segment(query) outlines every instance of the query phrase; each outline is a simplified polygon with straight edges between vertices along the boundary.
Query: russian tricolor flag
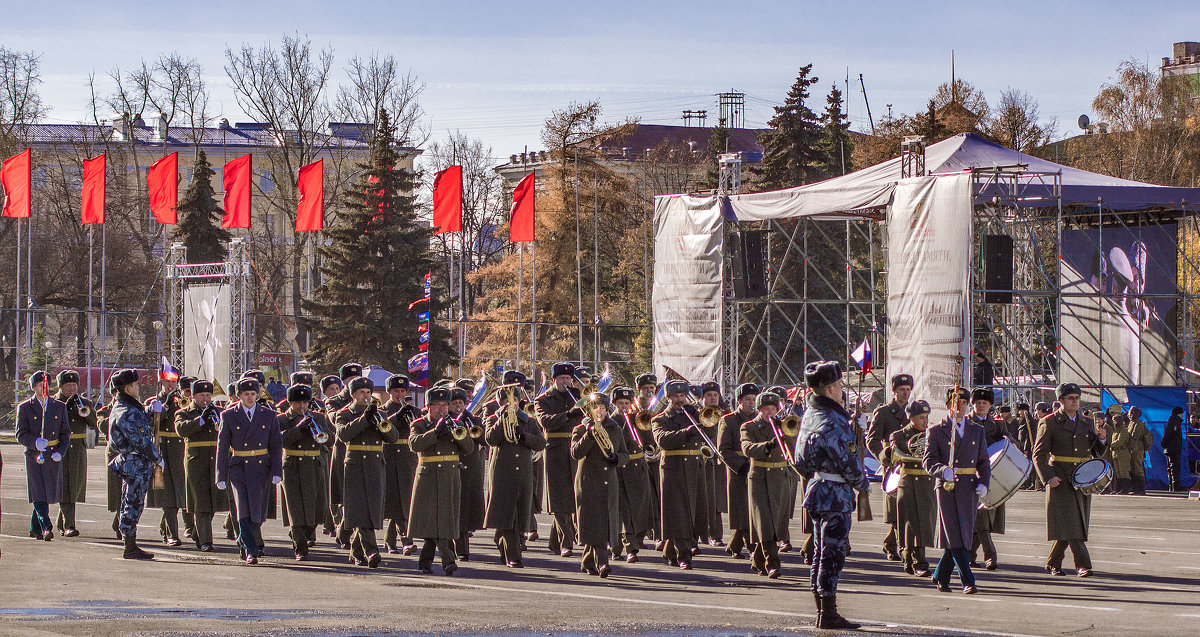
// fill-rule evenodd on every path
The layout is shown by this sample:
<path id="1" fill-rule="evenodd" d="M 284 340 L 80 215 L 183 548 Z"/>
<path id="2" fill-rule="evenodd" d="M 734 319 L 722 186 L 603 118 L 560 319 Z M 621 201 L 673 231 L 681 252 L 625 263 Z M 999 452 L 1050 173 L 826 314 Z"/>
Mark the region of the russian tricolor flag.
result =
<path id="1" fill-rule="evenodd" d="M 871 373 L 872 365 L 872 352 L 868 341 L 865 339 L 860 345 L 851 355 L 863 374 Z"/>
<path id="2" fill-rule="evenodd" d="M 162 381 L 178 381 L 180 377 L 179 371 L 171 365 L 165 356 L 161 357 L 160 365 L 159 380 Z"/>

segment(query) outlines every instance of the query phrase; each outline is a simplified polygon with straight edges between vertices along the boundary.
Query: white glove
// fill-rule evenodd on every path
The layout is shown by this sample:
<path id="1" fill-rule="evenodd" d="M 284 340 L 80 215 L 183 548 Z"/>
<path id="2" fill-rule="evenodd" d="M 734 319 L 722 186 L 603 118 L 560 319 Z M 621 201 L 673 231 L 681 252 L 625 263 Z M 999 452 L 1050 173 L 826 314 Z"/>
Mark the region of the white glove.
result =
<path id="1" fill-rule="evenodd" d="M 988 491 L 988 486 L 981 484 L 976 486 L 975 493 L 976 491 L 977 496 L 981 498 L 986 495 Z"/>
<path id="2" fill-rule="evenodd" d="M 163 412 L 163 404 L 156 398 L 150 402 L 149 408 L 152 412 L 159 413 Z"/>
<path id="3" fill-rule="evenodd" d="M 955 473 L 953 469 L 947 466 L 942 473 L 942 477 L 945 482 L 953 482 L 955 479 Z"/>
<path id="4" fill-rule="evenodd" d="M 272 484 L 279 484 L 282 480 L 281 476 L 272 476 Z"/>
<path id="5" fill-rule="evenodd" d="M 53 452 L 51 457 L 52 461 L 57 462 L 61 462 L 62 458 L 62 457 L 61 453 L 57 452 Z"/>
<path id="6" fill-rule="evenodd" d="M 44 451 L 47 447 L 48 440 L 39 436 L 35 441 L 35 447 L 37 451 Z"/>
<path id="7" fill-rule="evenodd" d="M 217 481 L 216 485 L 219 490 L 225 490 L 227 486 L 226 482 L 222 481 Z"/>

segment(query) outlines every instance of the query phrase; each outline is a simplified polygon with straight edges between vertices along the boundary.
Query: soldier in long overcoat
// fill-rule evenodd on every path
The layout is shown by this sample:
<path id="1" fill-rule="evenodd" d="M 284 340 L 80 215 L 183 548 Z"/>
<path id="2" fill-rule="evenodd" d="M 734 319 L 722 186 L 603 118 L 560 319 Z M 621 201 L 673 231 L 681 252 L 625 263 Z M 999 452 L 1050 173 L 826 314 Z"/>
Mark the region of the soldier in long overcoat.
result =
<path id="1" fill-rule="evenodd" d="M 513 387 L 511 391 L 501 389 L 496 395 L 494 404 L 489 404 L 485 427 L 484 440 L 491 448 L 488 466 L 490 487 L 484 526 L 495 530 L 494 540 L 500 552 L 501 562 L 510 568 L 522 568 L 522 535 L 529 531 L 536 484 L 532 456 L 545 448 L 546 442 L 540 425 L 523 410 L 518 397 L 525 378 L 523 374 L 510 370 L 505 372 L 503 384 Z M 505 419 L 512 419 L 510 427 L 506 433 Z"/>
<path id="2" fill-rule="evenodd" d="M 571 455 L 578 463 L 574 484 L 580 542 L 583 546 L 581 568 L 585 572 L 605 578 L 612 572 L 609 562 L 609 546 L 620 546 L 619 482 L 617 471 L 629 461 L 622 429 L 610 416 L 612 404 L 606 394 L 596 393 L 585 398 L 587 417 L 572 430 Z"/>
<path id="3" fill-rule="evenodd" d="M 96 426 L 97 417 L 95 407 L 92 402 L 78 393 L 79 385 L 79 373 L 74 370 L 63 370 L 57 377 L 58 391 L 54 399 L 66 404 L 71 432 L 71 443 L 67 450 L 62 464 L 63 472 L 63 488 L 56 525 L 64 537 L 74 537 L 79 535 L 75 518 L 76 502 L 86 502 L 87 462 L 87 450 L 86 441 L 89 429 Z"/>
<path id="4" fill-rule="evenodd" d="M 184 465 L 185 449 L 183 440 L 175 430 L 175 416 L 179 408 L 185 381 L 190 392 L 190 378 L 182 377 L 178 381 L 163 379 L 158 393 L 145 401 L 158 430 L 159 446 L 165 463 L 161 488 L 152 488 L 147 497 L 146 506 L 163 509 L 159 524 L 159 533 L 168 547 L 181 545 L 179 530 L 179 510 L 185 506 L 186 484 Z M 192 520 L 185 512 L 185 530 L 192 530 Z"/>
<path id="5" fill-rule="evenodd" d="M 482 441 L 483 424 L 466 407 L 469 395 L 463 387 L 453 387 L 451 391 L 450 414 L 459 424 L 471 431 L 479 431 L 479 436 L 475 438 L 475 450 L 462 456 L 462 483 L 460 513 L 460 532 L 455 541 L 455 549 L 458 559 L 462 561 L 469 561 L 470 557 L 469 541 L 474 532 L 482 528 L 486 511 L 485 485 L 486 479 L 486 446 Z"/>
<path id="6" fill-rule="evenodd" d="M 575 404 L 578 398 L 578 390 L 573 388 L 575 369 L 571 363 L 561 362 L 552 366 L 552 378 L 553 386 L 535 399 L 539 423 L 544 430 L 547 440 L 547 446 L 544 452 L 545 478 L 549 512 L 553 517 L 549 540 L 549 550 L 564 557 L 572 556 L 575 537 L 575 526 L 573 518 L 575 511 L 573 484 L 574 478 L 574 463 L 570 456 L 570 439 L 573 428 L 582 421 L 584 414 Z"/>
<path id="7" fill-rule="evenodd" d="M 884 451 L 893 466 L 897 466 L 900 473 L 898 486 L 896 490 L 898 537 L 906 572 L 927 579 L 930 575 L 925 549 L 934 545 L 937 515 L 933 479 L 922 467 L 926 434 L 931 408 L 925 400 L 918 400 L 908 404 L 906 408 L 910 424 L 892 434 L 889 447 Z"/>
<path id="8" fill-rule="evenodd" d="M 905 408 L 912 391 L 914 380 L 910 374 L 897 374 L 890 379 L 894 399 L 889 403 L 880 406 L 874 411 L 866 436 L 866 443 L 873 456 L 882 461 L 883 449 L 887 447 L 893 433 L 904 427 L 908 422 Z M 899 561 L 898 544 L 898 522 L 896 512 L 896 495 L 883 492 L 885 522 L 888 526 L 888 532 L 883 541 L 883 553 L 890 560 Z"/>
<path id="9" fill-rule="evenodd" d="M 194 526 L 193 540 L 200 551 L 209 552 L 213 551 L 212 521 L 215 513 L 230 510 L 227 492 L 217 488 L 215 475 L 217 442 L 219 437 L 220 411 L 212 402 L 213 382 L 205 380 L 197 380 L 192 382 L 192 401 L 189 406 L 176 412 L 175 431 L 183 437 L 186 449 L 185 472 L 186 489 L 185 498 L 185 508 L 193 516 Z"/>
<path id="10" fill-rule="evenodd" d="M 418 467 L 414 483 L 408 529 L 409 537 L 424 539 L 418 562 L 421 572 L 431 574 L 434 556 L 440 552 L 444 574 L 451 575 L 457 570 L 453 542 L 458 536 L 460 528 L 461 478 L 461 456 L 474 450 L 475 444 L 464 428 L 457 431 L 448 414 L 450 391 L 444 387 L 433 387 L 426 391 L 426 415 L 411 424 L 410 446 L 418 456 Z"/>
<path id="11" fill-rule="evenodd" d="M 753 542 L 749 541 L 750 520 L 747 479 L 750 469 L 750 463 L 741 448 L 741 425 L 757 417 L 755 406 L 759 388 L 754 383 L 743 383 L 736 388 L 737 406 L 735 410 L 724 415 L 718 433 L 718 451 L 723 461 L 726 477 L 730 538 L 725 552 L 738 559 L 746 559 L 743 548 L 754 550 Z"/>
<path id="12" fill-rule="evenodd" d="M 287 389 L 285 411 L 277 416 L 284 448 L 283 477 L 282 484 L 285 526 L 289 526 L 295 558 L 299 561 L 307 560 L 310 545 L 315 542 L 315 528 L 322 523 L 327 509 L 326 496 L 327 471 L 321 456 L 330 445 L 335 434 L 322 413 L 310 411 L 312 396 L 312 388 L 302 384 L 294 384 Z"/>
<path id="13" fill-rule="evenodd" d="M 775 420 L 780 408 L 780 396 L 765 391 L 756 397 L 757 418 L 742 424 L 740 438 L 742 451 L 749 460 L 750 468 L 747 476 L 749 503 L 749 538 L 755 547 L 750 563 L 754 570 L 773 579 L 780 578 L 779 541 L 786 536 L 789 519 L 786 496 L 796 493 L 790 483 L 796 482 L 795 474 L 785 458 L 782 445 L 787 444 Z"/>
<path id="14" fill-rule="evenodd" d="M 647 470 L 651 489 L 648 501 L 651 517 L 652 525 L 649 531 L 655 540 L 655 550 L 662 550 L 663 542 L 661 523 L 661 494 L 659 493 L 661 477 L 661 455 L 653 460 L 647 460 Z M 639 410 L 648 410 L 656 413 L 661 411 L 665 406 L 667 401 L 656 402 L 656 392 L 658 388 L 657 376 L 649 372 L 636 376 L 635 382 L 638 395 L 637 402 Z M 644 442 L 656 448 L 651 434 Z"/>
<path id="15" fill-rule="evenodd" d="M 339 546 L 346 549 L 350 548 L 350 538 L 351 530 L 342 523 L 343 514 L 342 499 L 344 490 L 343 481 L 346 452 L 344 443 L 335 437 L 329 460 L 328 498 L 330 510 L 330 515 L 335 526 L 335 540 Z M 348 383 L 354 378 L 362 376 L 362 364 L 352 362 L 343 364 L 339 370 L 341 390 L 333 396 L 326 399 L 326 414 L 332 416 L 352 402 Z"/>
<path id="16" fill-rule="evenodd" d="M 389 553 L 401 553 L 411 555 L 415 550 L 412 540 L 407 534 L 407 521 L 411 504 L 412 487 L 417 465 L 416 456 L 409 447 L 410 423 L 420 417 L 420 412 L 406 401 L 412 385 L 408 377 L 400 374 L 393 374 L 386 380 L 387 401 L 383 406 L 385 415 L 397 430 L 398 438 L 395 443 L 385 443 L 384 448 L 386 490 L 384 512 L 388 522 L 385 534 L 385 546 Z"/>
<path id="17" fill-rule="evenodd" d="M 375 531 L 384 527 L 384 508 L 385 474 L 383 451 L 385 443 L 398 441 L 399 434 L 378 405 L 372 402 L 373 382 L 368 378 L 360 375 L 349 382 L 353 402 L 338 411 L 335 420 L 336 438 L 345 444 L 346 451 L 343 478 L 343 525 L 351 530 L 350 562 L 376 569 L 381 561 Z"/>
<path id="18" fill-rule="evenodd" d="M 629 454 L 628 462 L 617 469 L 620 486 L 619 504 L 622 528 L 621 546 L 627 562 L 634 563 L 639 561 L 638 555 L 647 532 L 653 528 L 653 519 L 650 500 L 650 478 L 649 469 L 645 458 L 647 447 L 654 449 L 650 444 L 651 434 L 638 428 L 635 422 L 636 412 L 634 405 L 635 390 L 628 387 L 613 388 L 614 419 L 621 428 L 626 448 Z"/>
<path id="19" fill-rule="evenodd" d="M 704 483 L 702 476 L 701 449 L 704 444 L 698 426 L 699 411 L 685 402 L 689 387 L 687 381 L 673 380 L 667 383 L 666 396 L 669 404 L 664 411 L 652 419 L 652 431 L 656 445 L 662 450 L 660 460 L 661 529 L 664 541 L 663 558 L 669 564 L 685 570 L 691 569 L 697 534 L 695 525 L 697 508 L 700 499 L 698 491 Z"/>
<path id="20" fill-rule="evenodd" d="M 18 442 L 25 447 L 25 463 L 29 502 L 33 505 L 29 534 L 33 538 L 49 541 L 53 538 L 53 524 L 49 516 L 48 505 L 60 502 L 63 489 L 63 462 L 71 444 L 71 433 L 67 405 L 48 395 L 49 375 L 42 370 L 31 374 L 29 381 L 33 393 L 29 398 L 18 405 L 16 432 Z"/>

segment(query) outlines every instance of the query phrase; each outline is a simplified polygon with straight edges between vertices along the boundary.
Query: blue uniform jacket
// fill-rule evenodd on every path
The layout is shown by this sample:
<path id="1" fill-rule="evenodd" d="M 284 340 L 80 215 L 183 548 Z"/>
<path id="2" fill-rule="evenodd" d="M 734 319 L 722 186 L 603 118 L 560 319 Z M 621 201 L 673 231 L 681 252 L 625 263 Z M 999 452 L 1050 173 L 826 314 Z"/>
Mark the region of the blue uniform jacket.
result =
<path id="1" fill-rule="evenodd" d="M 808 482 L 802 505 L 811 511 L 845 513 L 855 510 L 856 499 L 853 490 L 865 491 L 870 487 L 858 455 L 855 436 L 849 421 L 850 415 L 843 406 L 828 398 L 814 394 L 810 396 L 796 444 L 795 459 L 802 473 L 815 475 Z"/>
<path id="2" fill-rule="evenodd" d="M 127 394 L 121 393 L 116 400 L 110 416 L 109 435 L 109 448 L 115 455 L 109 466 L 119 473 L 131 475 L 148 471 L 162 460 L 161 453 L 154 441 L 155 429 L 143 405 Z"/>

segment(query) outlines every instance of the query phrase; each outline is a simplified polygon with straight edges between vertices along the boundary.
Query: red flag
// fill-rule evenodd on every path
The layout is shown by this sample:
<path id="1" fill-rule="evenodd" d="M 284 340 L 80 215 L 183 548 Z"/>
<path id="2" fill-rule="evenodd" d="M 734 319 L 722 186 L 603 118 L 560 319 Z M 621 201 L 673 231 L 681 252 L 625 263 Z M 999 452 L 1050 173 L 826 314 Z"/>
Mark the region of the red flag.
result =
<path id="1" fill-rule="evenodd" d="M 147 181 L 149 193 L 150 207 L 153 215 L 158 223 L 166 225 L 173 225 L 177 223 L 178 181 L 178 153 L 172 153 L 150 164 L 147 174 Z"/>
<path id="2" fill-rule="evenodd" d="M 456 164 L 441 171 L 435 176 L 433 187 L 433 210 L 432 221 L 435 235 L 447 232 L 458 232 L 462 230 L 462 167 Z"/>
<path id="3" fill-rule="evenodd" d="M 82 183 L 82 196 L 81 223 L 85 225 L 90 224 L 101 224 L 105 222 L 106 159 L 104 153 L 94 158 L 83 160 Z"/>
<path id="4" fill-rule="evenodd" d="M 316 231 L 323 229 L 323 160 L 318 160 L 300 168 L 298 174 L 298 186 L 300 193 L 300 200 L 297 210 L 295 232 Z"/>
<path id="5" fill-rule="evenodd" d="M 249 228 L 251 215 L 251 187 L 252 155 L 248 154 L 230 161 L 224 165 L 223 172 L 224 204 L 225 212 L 222 222 L 222 228 Z"/>
<path id="6" fill-rule="evenodd" d="M 531 173 L 520 181 L 514 190 L 510 222 L 510 241 L 514 243 L 534 241 L 534 228 L 535 196 L 534 192 L 535 174 Z"/>
<path id="7" fill-rule="evenodd" d="M 31 149 L 27 149 L 3 162 L 3 166 L 0 170 L 0 182 L 3 186 L 5 194 L 3 217 L 26 218 L 31 217 Z"/>

